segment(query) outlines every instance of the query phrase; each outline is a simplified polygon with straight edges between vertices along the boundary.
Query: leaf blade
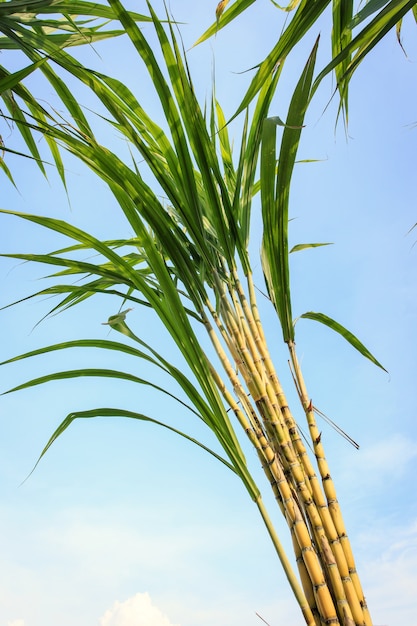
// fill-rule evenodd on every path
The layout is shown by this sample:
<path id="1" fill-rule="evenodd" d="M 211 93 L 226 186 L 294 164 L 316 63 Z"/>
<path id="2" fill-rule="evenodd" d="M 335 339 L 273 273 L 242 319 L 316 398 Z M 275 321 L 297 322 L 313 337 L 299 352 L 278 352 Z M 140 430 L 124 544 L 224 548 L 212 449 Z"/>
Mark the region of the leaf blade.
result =
<path id="1" fill-rule="evenodd" d="M 319 322 L 339 334 L 361 354 L 384 371 L 388 373 L 388 372 L 383 366 L 372 354 L 356 336 L 338 322 L 324 314 L 310 311 L 301 315 L 300 318 L 308 319 Z"/>

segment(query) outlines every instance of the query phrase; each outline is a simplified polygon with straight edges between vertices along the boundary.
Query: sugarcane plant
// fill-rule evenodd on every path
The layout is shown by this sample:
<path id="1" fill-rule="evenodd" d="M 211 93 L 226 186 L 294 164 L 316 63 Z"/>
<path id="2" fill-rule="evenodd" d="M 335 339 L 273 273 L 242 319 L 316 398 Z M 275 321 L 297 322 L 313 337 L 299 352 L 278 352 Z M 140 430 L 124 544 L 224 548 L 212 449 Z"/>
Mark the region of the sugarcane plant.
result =
<path id="1" fill-rule="evenodd" d="M 118 79 L 83 67 L 66 49 L 69 39 L 53 39 L 33 18 L 22 48 L 22 32 L 2 29 L 12 48 L 20 46 L 32 65 L 16 74 L 2 70 L 0 85 L 9 107 L 3 118 L 16 121 L 33 159 L 44 168 L 33 137 L 40 133 L 47 141 L 64 182 L 66 177 L 61 154 L 63 148 L 84 163 L 108 185 L 132 233 L 129 239 L 105 241 L 67 222 L 49 217 L 12 212 L 18 217 L 71 239 L 71 246 L 43 254 L 17 253 L 3 256 L 54 266 L 57 283 L 28 297 L 56 295 L 59 299 L 50 314 L 66 310 L 98 294 L 120 297 L 120 310 L 102 324 L 121 335 L 120 341 L 107 337 L 66 341 L 8 359 L 4 364 L 61 350 L 88 348 L 130 354 L 168 374 L 179 390 L 176 394 L 131 371 L 84 369 L 57 372 L 25 382 L 6 393 L 58 380 L 82 376 L 110 377 L 152 387 L 171 396 L 214 434 L 223 451 L 221 455 L 174 426 L 151 416 L 121 408 L 102 407 L 69 413 L 44 446 L 40 459 L 74 420 L 112 416 L 152 422 L 187 438 L 217 458 L 240 478 L 260 513 L 307 625 L 335 624 L 371 626 L 371 621 L 316 419 L 316 413 L 297 358 L 291 300 L 289 230 L 289 194 L 306 112 L 322 78 L 335 67 L 342 111 L 347 115 L 347 87 L 350 75 L 366 53 L 415 4 L 407 2 L 370 3 L 353 19 L 352 2 L 333 2 L 333 60 L 319 72 L 315 70 L 318 39 L 314 45 L 296 83 L 285 119 L 272 114 L 274 98 L 287 55 L 315 22 L 330 2 L 301 2 L 272 52 L 259 67 L 234 117 L 242 118 L 238 149 L 232 148 L 229 122 L 214 92 L 209 104 L 202 105 L 197 98 L 186 56 L 168 11 L 162 22 L 148 3 L 148 18 L 127 11 L 118 0 L 111 0 L 99 17 L 119 20 L 122 30 L 95 29 L 88 36 L 113 36 L 123 31 L 130 39 L 137 58 L 149 72 L 163 112 L 163 123 L 159 123 L 146 112 L 133 92 Z M 267 294 L 274 308 L 288 349 L 294 383 L 308 426 L 308 443 L 304 439 L 275 368 L 260 315 L 249 250 L 253 203 L 260 205 L 263 229 L 261 259 Z M 97 140 L 86 115 L 51 65 L 74 76 L 94 93 L 107 113 L 101 117 L 129 143 L 132 159 L 129 163 Z M 147 342 L 146 335 L 127 321 L 129 310 L 143 306 L 151 308 L 171 336 L 185 364 L 181 370 Z M 242 436 L 251 443 L 286 524 L 275 529 L 241 448 Z M 35 70 L 43 71 L 68 110 L 68 120 L 41 106 L 22 85 L 23 77 Z M 324 324 L 346 338 L 363 355 L 383 367 L 352 333 L 324 314 L 310 311 L 301 316 Z M 200 40 L 206 40 L 253 2 L 235 2 L 226 10 L 224 1 L 218 8 L 216 21 Z M 68 13 L 70 3 L 50 2 L 43 5 L 63 12 L 75 46 L 87 35 Z M 287 525 L 294 551 L 293 559 L 285 553 L 280 538 Z M 150 42 L 137 23 L 143 18 L 152 23 L 156 39 Z M 91 16 L 99 5 L 77 2 L 73 12 Z M 360 34 L 352 36 L 353 27 L 370 17 Z M 202 336 L 209 338 L 211 349 L 206 348 Z M 0 4 L 0 12 L 13 2 Z M 13 179 L 3 160 L 3 170 Z"/>

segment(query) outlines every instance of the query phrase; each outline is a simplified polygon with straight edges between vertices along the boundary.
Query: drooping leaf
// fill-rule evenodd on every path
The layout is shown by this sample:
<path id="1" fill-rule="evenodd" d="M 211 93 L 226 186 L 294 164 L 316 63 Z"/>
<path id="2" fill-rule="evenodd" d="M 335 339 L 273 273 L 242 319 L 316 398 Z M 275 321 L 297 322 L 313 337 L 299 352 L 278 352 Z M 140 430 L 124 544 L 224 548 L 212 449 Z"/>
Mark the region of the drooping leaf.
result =
<path id="1" fill-rule="evenodd" d="M 355 36 L 351 40 L 337 56 L 329 63 L 325 67 L 315 79 L 312 90 L 312 95 L 314 94 L 323 79 L 335 68 L 349 58 L 350 60 L 345 69 L 343 76 L 339 76 L 339 81 L 338 88 L 344 91 L 348 83 L 354 72 L 367 55 L 385 36 L 390 30 L 394 29 L 403 16 L 413 9 L 416 4 L 416 0 L 390 0 L 382 9 L 370 22 L 366 24 L 360 32 Z M 355 16 L 352 21 L 355 22 Z"/>
<path id="2" fill-rule="evenodd" d="M 117 37 L 125 33 L 120 29 L 116 30 L 108 28 L 108 23 L 116 19 L 116 15 L 110 7 L 97 3 L 84 1 L 66 2 L 59 0 L 29 0 L 25 2 L 21 0 L 11 0 L 0 3 L 0 50 L 21 51 L 32 61 L 32 65 L 13 73 L 8 72 L 6 68 L 0 66 L 0 96 L 5 102 L 10 114 L 30 152 L 45 176 L 46 174 L 37 146 L 36 138 L 27 122 L 33 119 L 43 119 L 47 113 L 24 86 L 22 81 L 39 68 L 75 119 L 85 129 L 88 125 L 82 109 L 62 79 L 54 71 L 51 65 L 54 60 L 57 64 L 64 55 L 63 49 L 71 46 L 90 45 L 97 41 Z M 65 178 L 64 169 L 57 142 L 50 136 L 44 135 L 51 152 L 59 174 L 65 187 Z M 134 21 L 149 22 L 152 18 L 133 12 L 128 13 Z M 3 169 L 10 178 L 9 171 L 4 164 Z M 28 110 L 22 107 L 21 98 Z M 72 64 L 77 65 L 76 61 L 72 58 Z"/>
<path id="3" fill-rule="evenodd" d="M 218 23 L 226 7 L 229 2 L 229 0 L 220 0 L 216 8 L 215 14 L 217 23 Z"/>
<path id="4" fill-rule="evenodd" d="M 336 321 L 324 314 L 310 311 L 301 315 L 300 318 L 310 319 L 321 323 L 342 336 L 349 343 L 361 354 L 380 368 L 387 372 L 387 371 L 356 336 Z"/>
<path id="5" fill-rule="evenodd" d="M 151 423 L 164 428 L 184 438 L 200 447 L 226 466 L 230 470 L 237 474 L 236 468 L 224 458 L 201 442 L 168 424 L 140 413 L 130 411 L 117 408 L 110 408 L 106 407 L 89 410 L 70 413 L 63 421 L 54 432 L 43 449 L 35 465 L 34 470 L 48 450 L 58 438 L 64 433 L 74 420 L 79 419 L 104 418 L 102 417 L 117 418 L 129 418 Z"/>

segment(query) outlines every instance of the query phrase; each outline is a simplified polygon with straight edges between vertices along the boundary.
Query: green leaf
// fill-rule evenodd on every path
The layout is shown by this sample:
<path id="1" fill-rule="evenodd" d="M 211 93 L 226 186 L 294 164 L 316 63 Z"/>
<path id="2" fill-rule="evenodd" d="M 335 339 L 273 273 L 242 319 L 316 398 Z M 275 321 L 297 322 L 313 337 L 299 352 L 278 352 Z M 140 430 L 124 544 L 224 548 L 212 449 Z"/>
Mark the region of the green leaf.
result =
<path id="1" fill-rule="evenodd" d="M 338 89 L 344 91 L 348 83 L 354 72 L 367 55 L 385 36 L 390 30 L 394 28 L 404 15 L 415 8 L 416 0 L 391 0 L 384 7 L 343 49 L 331 62 L 326 65 L 316 78 L 314 82 L 311 95 L 313 96 L 322 80 L 334 69 L 346 60 L 352 57 L 345 69 L 343 75 L 339 77 Z"/>
<path id="2" fill-rule="evenodd" d="M 47 61 L 45 57 L 26 67 L 12 74 L 8 74 L 1 78 L 0 79 L 0 93 L 1 95 L 5 92 L 13 88 L 20 82 L 32 73 L 43 64 Z"/>
<path id="3" fill-rule="evenodd" d="M 359 340 L 359 339 L 343 326 L 331 318 L 321 313 L 313 312 L 308 312 L 301 315 L 300 318 L 310 319 L 321 323 L 328 327 L 345 338 L 347 342 L 351 344 L 358 352 L 380 368 L 387 372 L 387 371 L 381 364 Z"/>
<path id="4" fill-rule="evenodd" d="M 292 253 L 311 248 L 314 248 L 323 246 L 334 245 L 331 243 L 309 243 L 307 244 L 300 244 L 296 245 L 291 248 L 290 253 Z"/>
<path id="5" fill-rule="evenodd" d="M 318 44 L 317 40 L 294 91 L 290 104 L 281 142 L 278 171 L 276 167 L 276 118 L 268 118 L 264 123 L 261 156 L 261 192 L 263 232 L 261 259 L 269 295 L 278 314 L 285 343 L 294 339 L 294 327 L 292 322 L 288 242 L 289 202 L 290 186 L 303 124 L 309 98 Z"/>
<path id="6" fill-rule="evenodd" d="M 4 395 L 57 380 L 63 380 L 82 377 L 112 378 L 149 386 L 167 395 L 175 400 L 195 413 L 195 411 L 180 399 L 165 389 L 147 380 L 126 372 L 115 370 L 99 368 L 81 368 L 79 369 L 56 372 L 27 381 L 2 393 Z"/>
<path id="7" fill-rule="evenodd" d="M 352 19 L 353 11 L 353 0 L 333 0 L 332 8 L 333 12 L 332 45 L 332 57 L 334 58 L 343 50 L 348 46 L 352 38 L 351 28 L 349 28 Z M 335 67 L 336 81 L 338 86 L 340 98 L 340 108 L 344 113 L 346 124 L 348 116 L 348 82 L 343 80 L 350 61 L 350 55 L 348 55 Z"/>
<path id="8" fill-rule="evenodd" d="M 217 34 L 218 31 L 223 28 L 255 2 L 255 0 L 236 0 L 230 7 L 221 14 L 221 18 L 216 20 L 201 36 L 194 45 L 195 46 L 205 41 L 211 37 Z"/>
<path id="9" fill-rule="evenodd" d="M 52 60 L 62 67 L 77 66 L 78 62 L 64 52 L 64 48 L 76 45 L 90 45 L 94 42 L 124 35 L 124 30 L 113 30 L 108 28 L 109 21 L 116 20 L 116 15 L 112 9 L 98 3 L 78 1 L 70 2 L 62 2 L 58 0 L 31 0 L 27 2 L 20 0 L 12 0 L 0 3 L 0 31 L 4 36 L 0 38 L 0 50 L 21 50 L 34 63 L 30 66 L 12 74 L 0 66 L 0 96 L 4 100 L 17 127 L 43 174 L 46 175 L 42 160 L 39 155 L 36 141 L 27 123 L 33 119 L 41 121 L 47 113 L 24 87 L 22 81 L 39 67 L 59 97 L 83 132 L 89 134 L 89 127 L 83 112 L 77 101 L 62 79 L 53 71 L 50 64 Z M 46 134 L 45 139 L 51 152 L 59 174 L 65 187 L 65 175 L 57 141 L 50 135 Z M 135 21 L 150 22 L 151 17 L 129 12 L 130 18 Z M 30 111 L 23 110 L 15 96 L 21 97 Z M 88 19 L 80 20 L 79 15 L 88 16 Z M 10 179 L 10 174 L 6 168 L 2 168 Z M 38 14 L 46 16 L 39 19 Z M 91 27 L 89 22 L 95 22 Z"/>
<path id="10" fill-rule="evenodd" d="M 279 38 L 273 49 L 259 66 L 255 75 L 244 97 L 232 119 L 245 110 L 262 87 L 264 83 L 285 60 L 292 50 L 299 42 L 312 28 L 323 12 L 329 4 L 331 0 L 302 0 L 297 9 L 295 14 L 286 28 Z"/>
<path id="11" fill-rule="evenodd" d="M 354 15 L 348 27 L 353 30 L 356 27 L 362 22 L 370 17 L 374 13 L 378 11 L 388 4 L 390 0 L 368 0 L 358 13 Z"/>
<path id="12" fill-rule="evenodd" d="M 129 418 L 151 423 L 164 428 L 184 438 L 200 447 L 226 466 L 229 469 L 235 473 L 237 472 L 234 466 L 214 451 L 201 442 L 181 431 L 165 423 L 142 414 L 122 409 L 108 407 L 70 413 L 63 421 L 54 432 L 43 449 L 30 475 L 34 470 L 53 443 L 58 439 L 72 423 L 75 419 L 84 419 L 109 417 L 120 418 Z"/>

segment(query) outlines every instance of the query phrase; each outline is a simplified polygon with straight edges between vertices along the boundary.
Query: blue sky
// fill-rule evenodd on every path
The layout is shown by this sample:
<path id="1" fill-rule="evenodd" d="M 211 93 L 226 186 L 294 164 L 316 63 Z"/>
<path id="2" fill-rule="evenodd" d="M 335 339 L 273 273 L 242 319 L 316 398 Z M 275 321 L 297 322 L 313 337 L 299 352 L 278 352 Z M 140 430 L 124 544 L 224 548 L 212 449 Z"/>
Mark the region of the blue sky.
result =
<path id="1" fill-rule="evenodd" d="M 69 411 L 96 406 L 124 406 L 174 421 L 214 446 L 213 439 L 164 397 L 119 383 L 82 379 L 52 384 L 0 397 L 0 541 L 1 545 L 0 626 L 256 626 L 261 624 L 256 611 L 272 626 L 301 624 L 300 616 L 257 513 L 243 487 L 225 468 L 190 444 L 150 425 L 106 419 L 72 425 L 21 487 L 51 433 Z M 323 437 L 374 623 L 389 626 L 415 622 L 417 575 L 417 510 L 414 484 L 417 461 L 415 386 L 417 335 L 416 295 L 417 231 L 407 234 L 417 219 L 415 200 L 417 57 L 414 23 L 404 24 L 405 57 L 392 32 L 367 58 L 351 83 L 349 139 L 334 125 L 336 101 L 323 113 L 331 94 L 331 82 L 323 85 L 309 114 L 299 157 L 318 161 L 297 166 L 291 201 L 291 242 L 334 242 L 331 246 L 292 255 L 293 315 L 312 310 L 326 313 L 356 333 L 388 370 L 388 375 L 363 359 L 337 336 L 305 319 L 297 322 L 297 345 L 312 401 L 361 444 L 358 452 L 323 423 Z M 53 170 L 47 183 L 29 161 L 9 159 L 19 191 L 2 179 L 1 208 L 59 216 L 103 237 L 130 236 L 106 187 L 72 159 L 67 160 L 70 206 Z M 263 58 L 280 32 L 283 16 L 266 0 L 255 5 L 207 45 L 189 51 L 190 63 L 200 96 L 210 94 L 212 59 L 216 59 L 217 96 L 228 113 L 232 113 L 251 74 L 238 74 Z M 83 337 L 106 337 L 109 328 L 100 324 L 118 310 L 119 303 L 106 298 L 93 301 L 35 326 L 52 303 L 30 301 L 0 312 L 1 360 L 46 344 Z M 2 391 L 42 373 L 85 366 L 124 366 L 113 357 L 75 351 L 2 367 Z M 128 43 L 117 41 L 83 52 L 83 58 L 108 74 L 121 72 L 153 112 L 158 109 L 144 78 L 131 59 Z M 0 216 L 1 252 L 40 252 L 59 248 L 64 241 L 8 216 Z M 40 289 L 45 269 L 6 259 L 0 261 L 1 306 Z M 215 4 L 172 0 L 171 8 L 180 22 L 187 49 L 214 17 Z M 259 300 L 279 374 L 286 389 L 291 383 L 279 329 L 267 301 Z M 136 308 L 129 315 L 129 325 L 175 358 L 167 338 L 149 314 Z M 271 113 L 284 118 L 294 72 L 299 71 L 314 41 L 313 35 L 290 66 Z M 244 447 L 267 504 L 273 506 L 252 451 Z M 53 101 L 50 89 L 35 76 L 29 84 L 48 102 Z M 286 543 L 287 528 L 275 511 L 274 520 Z M 254 223 L 253 251 L 259 249 L 260 228 Z M 322 20 L 322 59 L 326 53 L 326 20 Z M 140 375 L 157 375 L 125 360 Z M 79 101 L 86 106 L 94 104 L 83 91 Z M 3 140 L 19 142 L 2 127 Z M 260 265 L 254 262 L 257 279 L 261 285 Z M 292 406 L 296 407 L 295 392 L 288 391 Z M 131 4 L 144 13 L 144 2 Z"/>

